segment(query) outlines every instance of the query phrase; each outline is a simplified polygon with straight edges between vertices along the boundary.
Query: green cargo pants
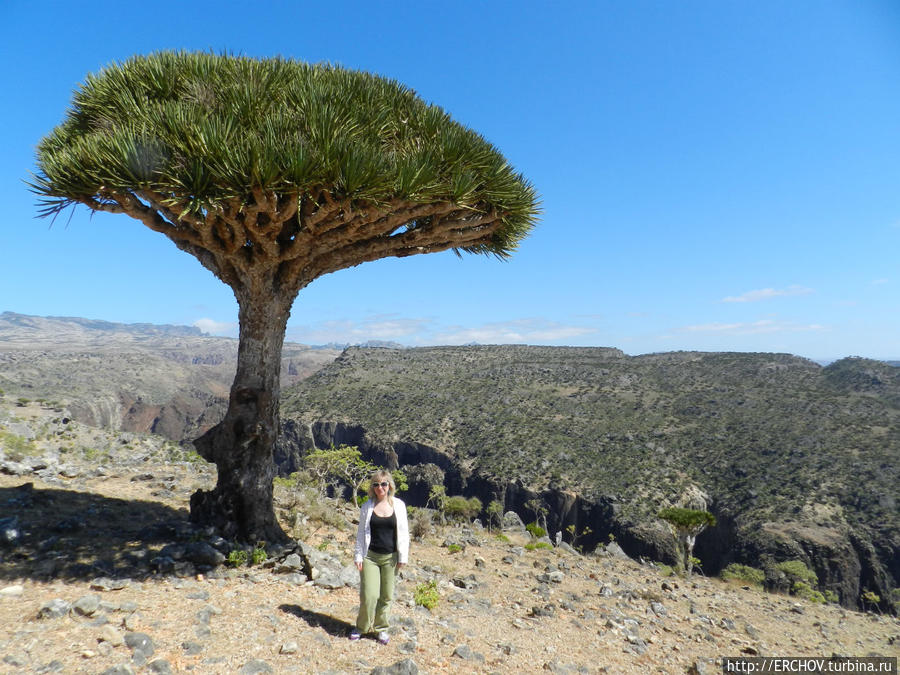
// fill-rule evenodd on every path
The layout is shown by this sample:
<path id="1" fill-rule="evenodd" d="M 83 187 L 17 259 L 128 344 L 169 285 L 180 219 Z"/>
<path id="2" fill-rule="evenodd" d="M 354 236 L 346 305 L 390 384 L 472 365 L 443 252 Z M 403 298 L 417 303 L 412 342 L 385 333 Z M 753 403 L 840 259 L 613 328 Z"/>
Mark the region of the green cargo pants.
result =
<path id="1" fill-rule="evenodd" d="M 390 605 L 393 599 L 398 557 L 398 553 L 378 553 L 369 551 L 363 561 L 363 567 L 360 573 L 360 607 L 357 619 L 357 629 L 362 633 L 387 631 L 389 627 L 389 615 Z"/>

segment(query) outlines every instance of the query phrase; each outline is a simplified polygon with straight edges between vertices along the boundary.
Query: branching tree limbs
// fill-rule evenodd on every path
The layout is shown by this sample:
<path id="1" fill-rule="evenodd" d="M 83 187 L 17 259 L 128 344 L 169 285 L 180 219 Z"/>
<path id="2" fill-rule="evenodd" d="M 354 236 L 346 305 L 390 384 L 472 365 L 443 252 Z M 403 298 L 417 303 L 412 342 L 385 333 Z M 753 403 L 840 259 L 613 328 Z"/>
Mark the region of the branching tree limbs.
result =
<path id="1" fill-rule="evenodd" d="M 254 59 L 201 53 L 163 52 L 113 65 L 87 79 L 76 92 L 66 119 L 39 144 L 32 188 L 39 196 L 40 215 L 53 216 L 79 203 L 95 211 L 127 215 L 168 238 L 232 288 L 239 307 L 240 339 L 237 370 L 225 419 L 195 442 L 200 455 L 218 465 L 218 484 L 212 492 L 197 492 L 191 499 L 192 519 L 217 525 L 226 533 L 251 541 L 284 539 L 272 509 L 273 447 L 279 429 L 280 359 L 287 320 L 296 294 L 319 276 L 369 261 L 449 250 L 508 257 L 535 223 L 539 209 L 533 187 L 488 142 L 400 84 L 371 74 L 280 59 Z"/>

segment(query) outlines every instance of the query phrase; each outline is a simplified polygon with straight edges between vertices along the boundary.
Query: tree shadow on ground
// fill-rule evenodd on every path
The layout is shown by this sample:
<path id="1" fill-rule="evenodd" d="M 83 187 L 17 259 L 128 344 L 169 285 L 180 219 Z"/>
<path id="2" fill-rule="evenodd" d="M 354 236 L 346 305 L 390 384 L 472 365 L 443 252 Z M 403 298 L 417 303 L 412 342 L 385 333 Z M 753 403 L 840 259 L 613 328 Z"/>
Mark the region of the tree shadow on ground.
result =
<path id="1" fill-rule="evenodd" d="M 0 580 L 32 579 L 38 581 L 55 579 L 82 580 L 100 577 L 129 578 L 149 574 L 151 560 L 164 545 L 184 536 L 192 530 L 187 509 L 176 509 L 157 502 L 118 499 L 87 492 L 47 488 L 35 488 L 31 482 L 13 488 L 0 488 L 0 517 L 6 525 L 0 536 Z"/>
<path id="2" fill-rule="evenodd" d="M 347 637 L 350 631 L 355 626 L 348 622 L 326 614 L 307 609 L 295 604 L 281 604 L 278 609 L 286 613 L 291 614 L 304 621 L 311 627 L 316 628 L 321 628 L 331 635 L 337 637 Z"/>

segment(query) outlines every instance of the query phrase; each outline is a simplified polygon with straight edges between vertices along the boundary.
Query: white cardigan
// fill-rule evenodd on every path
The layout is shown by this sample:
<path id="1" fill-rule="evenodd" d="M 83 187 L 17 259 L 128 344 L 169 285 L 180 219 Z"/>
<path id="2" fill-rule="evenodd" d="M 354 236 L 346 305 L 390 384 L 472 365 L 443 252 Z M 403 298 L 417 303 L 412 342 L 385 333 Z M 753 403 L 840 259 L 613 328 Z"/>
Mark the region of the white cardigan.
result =
<path id="1" fill-rule="evenodd" d="M 362 563 L 367 553 L 371 538 L 370 522 L 375 504 L 370 498 L 361 506 L 359 523 L 355 548 L 355 562 Z M 392 501 L 397 523 L 397 537 L 398 563 L 406 564 L 408 560 L 409 545 L 410 541 L 406 506 L 404 502 L 395 496 Z"/>

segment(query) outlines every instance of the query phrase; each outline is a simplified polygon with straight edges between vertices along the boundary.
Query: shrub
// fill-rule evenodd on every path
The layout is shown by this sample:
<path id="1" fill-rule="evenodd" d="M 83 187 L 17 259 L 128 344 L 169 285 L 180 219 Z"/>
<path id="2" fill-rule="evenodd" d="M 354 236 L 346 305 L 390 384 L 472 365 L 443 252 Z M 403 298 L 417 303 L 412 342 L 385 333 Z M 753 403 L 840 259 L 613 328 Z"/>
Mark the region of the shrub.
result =
<path id="1" fill-rule="evenodd" d="M 229 554 L 226 560 L 226 564 L 236 567 L 246 564 L 248 557 L 247 552 L 241 549 L 234 549 Z"/>
<path id="2" fill-rule="evenodd" d="M 541 541 L 533 541 L 525 544 L 524 548 L 529 551 L 538 550 L 552 550 L 553 546 L 547 542 Z"/>
<path id="3" fill-rule="evenodd" d="M 864 606 L 868 606 L 872 608 L 877 608 L 881 601 L 881 597 L 873 591 L 868 590 L 863 592 L 861 596 Z"/>
<path id="4" fill-rule="evenodd" d="M 591 534 L 594 531 L 588 526 L 584 526 L 580 533 L 574 524 L 571 524 L 566 527 L 566 531 L 571 535 L 571 544 L 576 550 L 582 551 L 582 546 L 578 544 L 578 540 Z"/>
<path id="5" fill-rule="evenodd" d="M 452 543 L 447 546 L 449 554 L 455 554 L 460 552 L 464 550 L 460 544 Z"/>
<path id="6" fill-rule="evenodd" d="M 538 525 L 536 522 L 526 525 L 526 530 L 534 537 L 539 539 L 546 536 L 546 530 Z"/>
<path id="7" fill-rule="evenodd" d="M 430 534 L 432 529 L 432 512 L 426 509 L 417 509 L 409 514 L 410 528 L 410 534 L 413 540 L 420 541 Z"/>
<path id="8" fill-rule="evenodd" d="M 795 581 L 792 587 L 792 594 L 816 603 L 825 603 L 825 596 L 820 592 L 814 589 L 807 583 L 800 581 Z"/>
<path id="9" fill-rule="evenodd" d="M 422 606 L 429 610 L 437 606 L 440 598 L 436 580 L 431 581 L 417 585 L 413 593 L 414 601 L 417 606 Z"/>
<path id="10" fill-rule="evenodd" d="M 482 503 L 480 499 L 476 497 L 468 499 L 461 496 L 452 496 L 447 498 L 444 504 L 444 511 L 448 517 L 454 520 L 468 521 L 478 516 L 482 509 Z"/>
<path id="11" fill-rule="evenodd" d="M 675 569 L 671 566 L 661 562 L 654 562 L 654 564 L 658 569 L 661 575 L 667 577 L 673 576 L 675 573 Z"/>
<path id="12" fill-rule="evenodd" d="M 14 461 L 21 461 L 25 456 L 29 456 L 39 453 L 34 443 L 26 438 L 6 431 L 0 431 L 0 449 L 4 449 L 9 456 Z"/>
<path id="13" fill-rule="evenodd" d="M 264 543 L 258 543 L 256 547 L 253 550 L 250 555 L 251 564 L 256 565 L 260 564 L 266 561 L 268 558 L 266 551 L 264 547 Z"/>
<path id="14" fill-rule="evenodd" d="M 765 581 L 765 571 L 750 566 L 737 563 L 730 563 L 721 573 L 721 577 L 726 580 L 732 580 L 741 582 L 756 586 L 763 586 Z"/>
<path id="15" fill-rule="evenodd" d="M 777 569 L 782 572 L 793 582 L 799 581 L 814 585 L 818 584 L 818 579 L 816 573 L 810 569 L 800 560 L 782 561 L 776 565 Z"/>

